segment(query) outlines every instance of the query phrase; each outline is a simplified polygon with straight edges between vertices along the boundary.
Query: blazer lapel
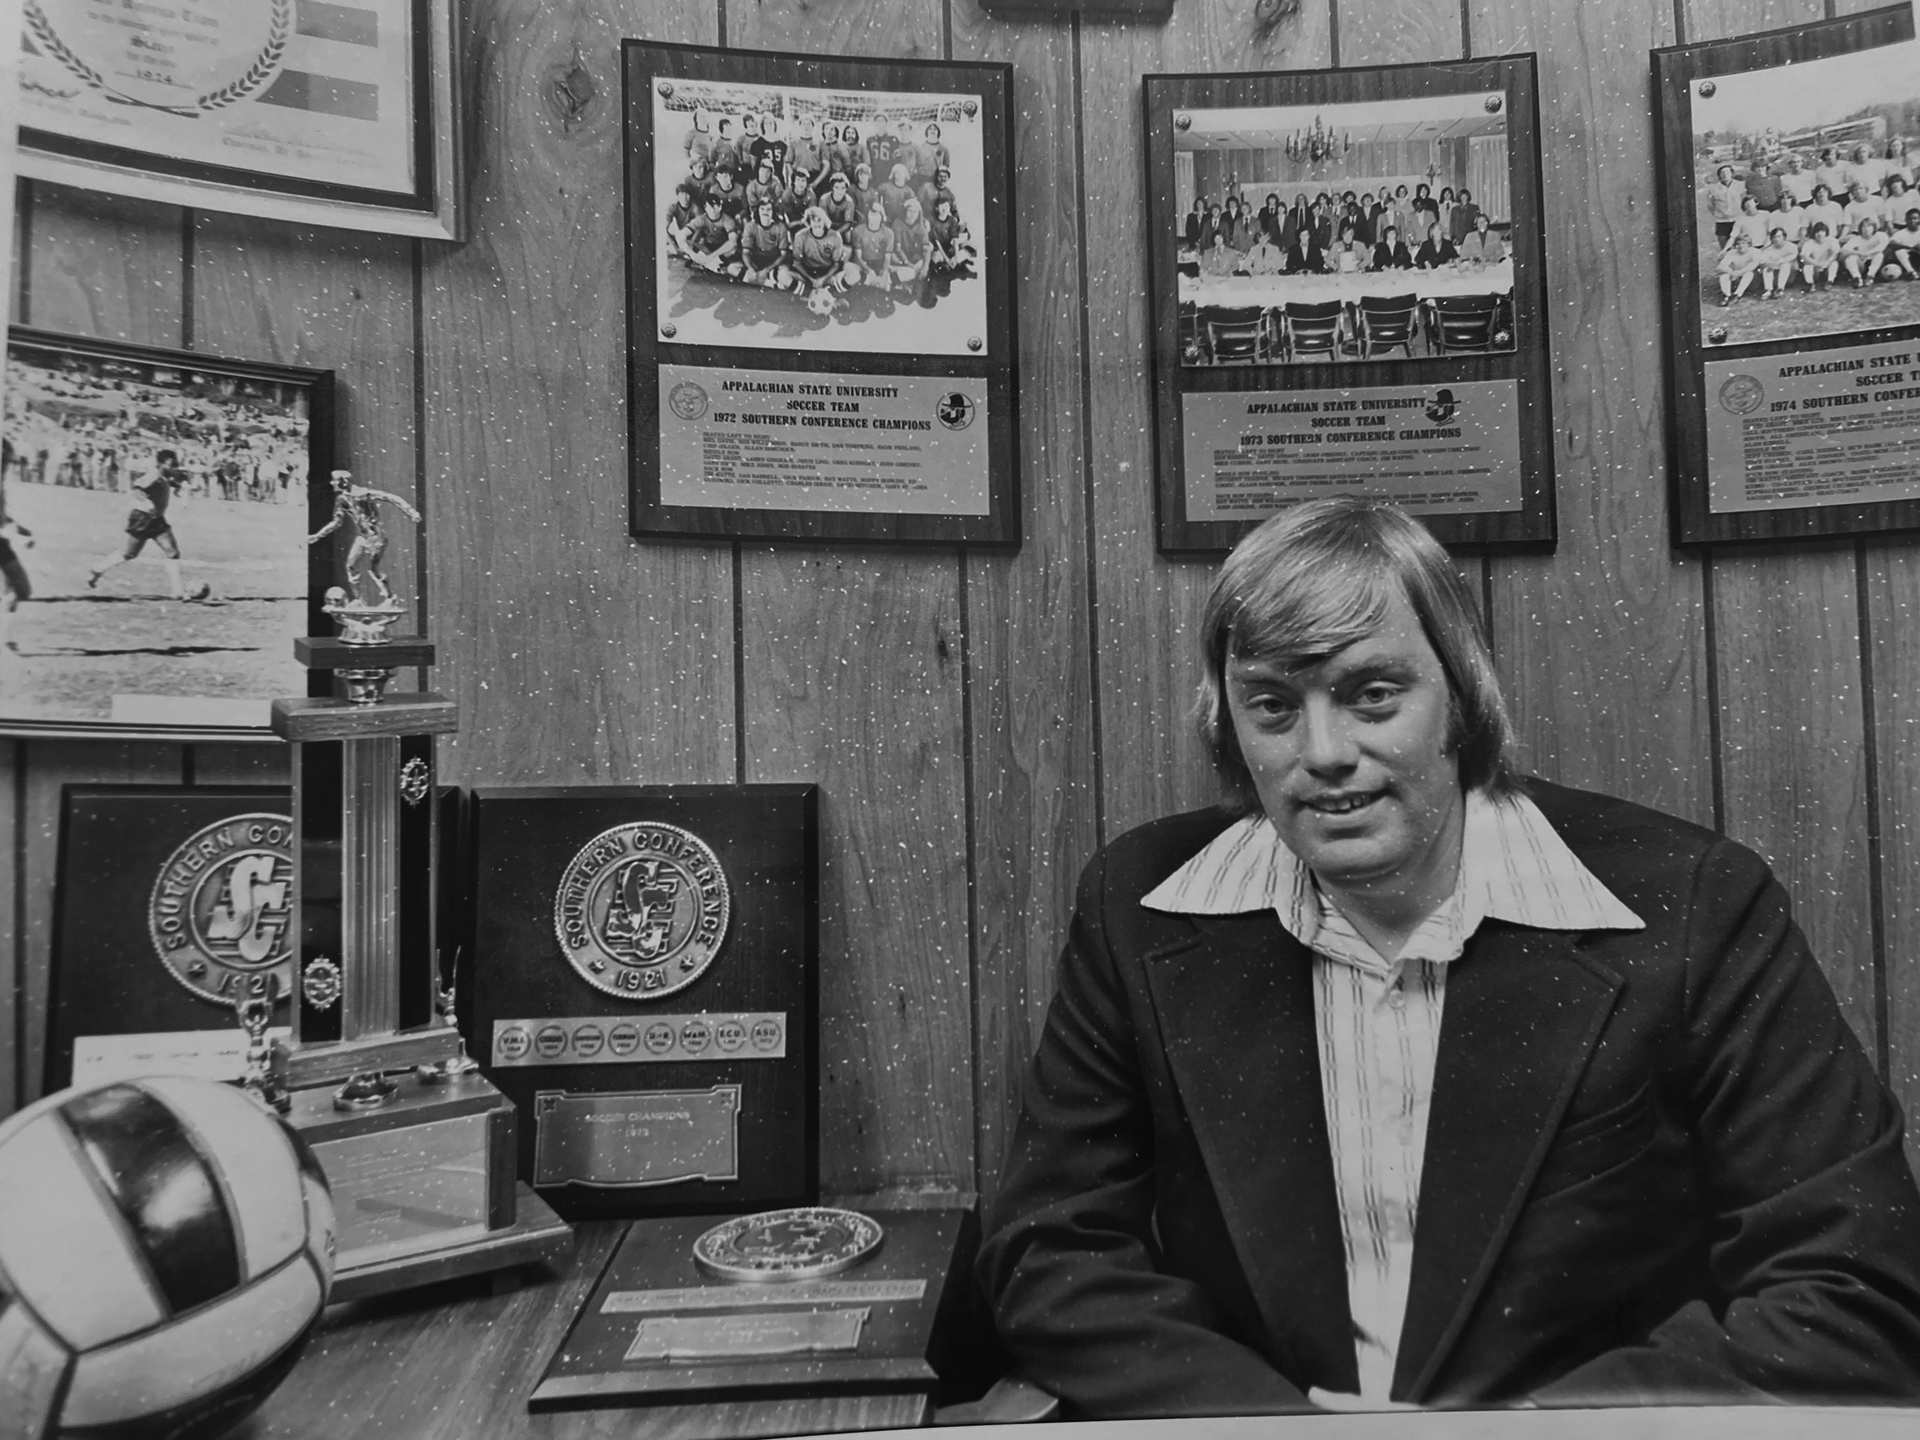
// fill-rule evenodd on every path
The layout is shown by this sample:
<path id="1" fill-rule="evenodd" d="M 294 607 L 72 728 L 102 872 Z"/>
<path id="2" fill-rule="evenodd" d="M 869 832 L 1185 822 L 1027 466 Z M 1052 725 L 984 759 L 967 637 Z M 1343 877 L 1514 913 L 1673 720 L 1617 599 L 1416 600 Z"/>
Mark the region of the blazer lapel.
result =
<path id="1" fill-rule="evenodd" d="M 1577 935 L 1488 922 L 1449 973 L 1422 1175 L 1412 1274 L 1393 1387 L 1394 1396 L 1418 1403 L 1425 1397 L 1464 1327 L 1505 1242 L 1620 990 L 1619 977 L 1577 956 Z"/>
<path id="2" fill-rule="evenodd" d="M 1241 916 L 1190 917 L 1199 932 L 1192 941 L 1149 955 L 1146 971 L 1166 1055 L 1241 1265 L 1288 1372 L 1339 1388 L 1357 1385 L 1344 1253 L 1321 1091 L 1310 954 L 1267 911 Z"/>

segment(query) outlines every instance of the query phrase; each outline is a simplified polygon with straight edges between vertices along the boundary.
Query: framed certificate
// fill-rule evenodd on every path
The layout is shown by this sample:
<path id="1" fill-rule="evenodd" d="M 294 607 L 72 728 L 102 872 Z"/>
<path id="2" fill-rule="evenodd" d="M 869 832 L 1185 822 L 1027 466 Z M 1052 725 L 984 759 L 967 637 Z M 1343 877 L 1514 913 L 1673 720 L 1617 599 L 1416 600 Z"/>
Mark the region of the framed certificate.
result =
<path id="1" fill-rule="evenodd" d="M 1303 500 L 1349 494 L 1379 495 L 1418 513 L 1446 544 L 1543 544 L 1554 539 L 1552 436 L 1535 63 L 1520 57 L 1310 72 L 1145 77 L 1159 547 L 1165 553 L 1219 552 L 1272 513 Z"/>
<path id="2" fill-rule="evenodd" d="M 20 174 L 182 205 L 323 225 L 457 241 L 463 225 L 456 125 L 454 0 L 169 0 L 164 4 L 133 4 L 107 0 L 25 0 L 20 82 Z"/>
<path id="3" fill-rule="evenodd" d="M 0 734 L 274 741 L 268 716 L 273 699 L 306 694 L 326 676 L 296 663 L 293 640 L 321 631 L 328 618 L 320 609 L 334 554 L 332 543 L 308 543 L 330 512 L 333 424 L 332 372 L 230 360 L 188 352 L 117 344 L 16 327 L 9 334 L 0 466 Z"/>
<path id="4" fill-rule="evenodd" d="M 843 60 L 706 49 L 625 41 L 632 532 L 637 535 L 1004 545 L 1018 544 L 1009 66 L 996 64 Z"/>
<path id="5" fill-rule="evenodd" d="M 1920 143 L 1920 45 L 1909 6 L 1757 35 L 1655 51 L 1671 372 L 1674 380 L 1673 519 L 1675 542 L 1682 545 L 1804 538 L 1920 527 L 1920 283 L 1920 180 L 1909 145 Z"/>

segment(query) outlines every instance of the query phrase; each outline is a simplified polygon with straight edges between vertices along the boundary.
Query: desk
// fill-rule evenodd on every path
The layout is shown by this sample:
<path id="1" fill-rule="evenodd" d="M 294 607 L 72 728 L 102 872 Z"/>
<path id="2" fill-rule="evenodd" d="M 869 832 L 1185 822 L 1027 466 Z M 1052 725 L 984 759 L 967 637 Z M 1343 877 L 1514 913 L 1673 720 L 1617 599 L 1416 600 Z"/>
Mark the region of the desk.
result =
<path id="1" fill-rule="evenodd" d="M 1417 294 L 1421 299 L 1478 294 L 1512 294 L 1514 264 L 1508 259 L 1476 269 L 1472 267 L 1330 274 L 1180 278 L 1179 301 L 1204 307 L 1261 306 L 1277 308 L 1287 303 L 1322 303 L 1335 299 L 1355 306 L 1364 294 L 1379 297 Z"/>
<path id="2" fill-rule="evenodd" d="M 796 1399 L 528 1414 L 525 1401 L 623 1232 L 622 1221 L 578 1223 L 573 1257 L 554 1272 L 529 1270 L 530 1283 L 502 1296 L 489 1295 L 486 1280 L 462 1281 L 330 1308 L 294 1370 L 255 1415 L 231 1433 L 233 1440 L 582 1440 L 615 1436 L 649 1440 L 704 1440 L 717 1436 L 775 1435 L 918 1426 L 930 1419 L 930 1401 L 919 1395 Z"/>

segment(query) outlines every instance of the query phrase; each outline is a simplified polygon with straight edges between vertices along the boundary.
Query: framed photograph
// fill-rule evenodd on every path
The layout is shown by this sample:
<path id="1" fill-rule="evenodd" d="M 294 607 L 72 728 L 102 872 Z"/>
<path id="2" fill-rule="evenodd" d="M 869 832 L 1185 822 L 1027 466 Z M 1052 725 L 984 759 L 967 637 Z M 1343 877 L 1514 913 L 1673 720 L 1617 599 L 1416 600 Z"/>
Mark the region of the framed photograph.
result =
<path id="1" fill-rule="evenodd" d="M 311 224 L 451 240 L 464 235 L 455 78 L 457 0 L 368 0 L 320 4 L 281 0 L 171 0 L 168 4 L 108 5 L 96 0 L 25 0 L 21 63 L 20 174 L 176 204 Z"/>
<path id="2" fill-rule="evenodd" d="M 212 1079 L 234 1078 L 241 1070 L 247 1041 L 232 1007 L 250 993 L 266 994 L 275 1004 L 273 1023 L 284 1035 L 293 969 L 293 834 L 288 787 L 223 787 L 66 785 L 62 793 L 44 1063 L 45 1092 L 72 1084 L 149 1074 L 193 1074 Z"/>
<path id="3" fill-rule="evenodd" d="M 117 738 L 270 740 L 269 702 L 327 682 L 294 661 L 294 637 L 329 632 L 319 606 L 330 575 L 333 545 L 307 543 L 331 513 L 332 373 L 79 339 L 15 326 L 9 335 L 0 469 L 0 733 L 19 735 L 101 734 Z"/>
<path id="4" fill-rule="evenodd" d="M 1920 47 L 1909 6 L 1736 39 L 1654 51 L 1674 407 L 1672 457 L 1674 538 L 1681 545 L 1815 537 L 1920 527 L 1920 153 Z"/>
<path id="5" fill-rule="evenodd" d="M 842 60 L 708 49 L 625 41 L 632 529 L 636 535 L 1016 546 L 1018 541 L 1009 65 Z"/>
<path id="6" fill-rule="evenodd" d="M 1544 544 L 1555 535 L 1535 63 L 1530 54 L 1487 60 L 1335 71 L 1145 77 L 1159 546 L 1166 553 L 1218 552 L 1287 504 L 1338 494 L 1380 494 L 1416 511 L 1447 544 Z"/>

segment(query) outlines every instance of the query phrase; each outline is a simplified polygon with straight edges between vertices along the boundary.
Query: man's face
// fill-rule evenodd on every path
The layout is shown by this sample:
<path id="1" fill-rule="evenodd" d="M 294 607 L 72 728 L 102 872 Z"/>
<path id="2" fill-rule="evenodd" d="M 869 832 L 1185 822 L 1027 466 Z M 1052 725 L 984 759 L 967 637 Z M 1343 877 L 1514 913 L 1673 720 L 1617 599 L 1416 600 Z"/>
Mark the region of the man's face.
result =
<path id="1" fill-rule="evenodd" d="M 1405 597 L 1396 597 L 1375 632 L 1319 663 L 1293 670 L 1273 661 L 1230 659 L 1225 673 L 1228 711 L 1263 808 L 1290 849 L 1330 887 L 1387 884 L 1427 890 L 1451 884 L 1451 839 L 1464 805 L 1456 757 L 1449 747 L 1449 692 L 1441 664 Z"/>

